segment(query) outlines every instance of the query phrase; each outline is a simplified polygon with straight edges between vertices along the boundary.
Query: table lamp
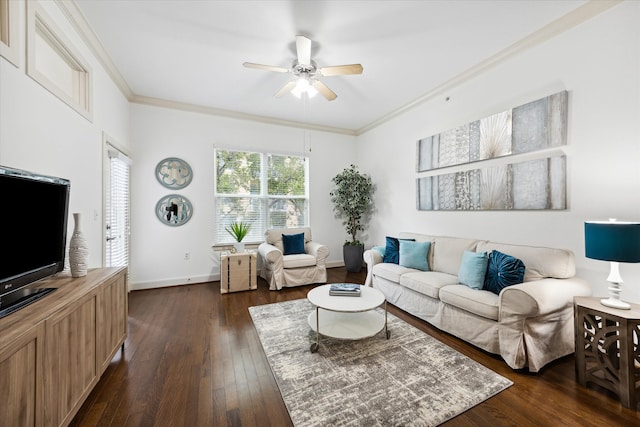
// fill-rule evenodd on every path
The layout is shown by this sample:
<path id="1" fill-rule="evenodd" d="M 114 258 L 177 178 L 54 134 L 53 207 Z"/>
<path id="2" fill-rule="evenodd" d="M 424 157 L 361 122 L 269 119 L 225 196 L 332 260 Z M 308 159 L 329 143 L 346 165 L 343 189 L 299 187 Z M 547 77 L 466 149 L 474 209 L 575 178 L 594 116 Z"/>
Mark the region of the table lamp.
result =
<path id="1" fill-rule="evenodd" d="M 587 258 L 610 261 L 610 273 L 607 279 L 610 283 L 609 290 L 609 298 L 601 300 L 601 304 L 610 307 L 620 309 L 630 309 L 630 305 L 620 300 L 621 286 L 623 282 L 619 270 L 619 262 L 634 263 L 640 263 L 640 222 L 619 222 L 614 219 L 607 221 L 591 221 L 585 222 L 585 254 Z"/>

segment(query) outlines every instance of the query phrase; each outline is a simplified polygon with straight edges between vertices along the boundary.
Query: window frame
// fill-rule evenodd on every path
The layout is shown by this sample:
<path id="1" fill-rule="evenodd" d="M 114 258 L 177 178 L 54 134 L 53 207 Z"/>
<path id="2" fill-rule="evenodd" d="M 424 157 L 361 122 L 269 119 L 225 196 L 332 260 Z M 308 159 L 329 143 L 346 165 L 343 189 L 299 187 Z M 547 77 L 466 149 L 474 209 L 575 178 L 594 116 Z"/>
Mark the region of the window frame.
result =
<path id="1" fill-rule="evenodd" d="M 26 71 L 29 76 L 50 92 L 88 120 L 92 121 L 93 110 L 92 105 L 92 69 L 82 57 L 74 46 L 43 8 L 34 1 L 27 1 L 27 54 Z M 38 36 L 47 44 L 53 54 L 57 55 L 58 59 L 68 66 L 72 81 L 72 90 L 71 94 L 47 75 L 45 70 L 38 68 L 37 56 L 38 52 Z"/>
<path id="2" fill-rule="evenodd" d="M 297 199 L 304 200 L 305 206 L 304 214 L 305 226 L 309 226 L 310 216 L 309 177 L 309 157 L 301 153 L 281 152 L 271 150 L 265 151 L 257 149 L 232 147 L 216 146 L 214 150 L 214 189 L 215 242 L 214 245 L 224 246 L 234 243 L 232 237 L 225 235 L 224 229 L 221 229 L 221 223 L 218 214 L 218 200 L 221 198 L 236 198 L 255 199 L 260 201 L 263 210 L 261 216 L 261 227 L 264 232 L 270 228 L 270 222 L 271 212 L 269 208 L 269 201 L 276 199 Z M 256 154 L 260 155 L 260 194 L 218 193 L 217 158 L 218 151 L 226 151 Z M 268 189 L 269 167 L 269 156 L 293 157 L 302 160 L 304 164 L 304 195 L 270 195 Z M 249 245 L 262 243 L 263 239 L 251 241 L 246 239 L 242 241 Z"/>
<path id="3" fill-rule="evenodd" d="M 0 33 L 0 55 L 17 67 L 20 67 L 20 48 L 21 44 L 20 17 L 20 10 L 25 8 L 23 1 L 9 0 L 0 0 L 0 31 L 6 33 L 4 37 Z"/>

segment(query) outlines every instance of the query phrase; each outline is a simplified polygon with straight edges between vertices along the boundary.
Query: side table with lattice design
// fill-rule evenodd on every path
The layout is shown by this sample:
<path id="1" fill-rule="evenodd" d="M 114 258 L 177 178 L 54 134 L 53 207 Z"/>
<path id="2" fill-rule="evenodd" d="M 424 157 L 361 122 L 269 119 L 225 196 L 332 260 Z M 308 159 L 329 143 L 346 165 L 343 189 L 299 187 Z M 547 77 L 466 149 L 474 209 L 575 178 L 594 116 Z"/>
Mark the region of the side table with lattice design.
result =
<path id="1" fill-rule="evenodd" d="M 640 334 L 640 304 L 631 304 L 631 310 L 622 310 L 606 307 L 600 303 L 600 298 L 588 297 L 575 297 L 574 301 L 576 360 L 576 372 L 577 380 L 580 385 L 585 386 L 589 383 L 598 385 L 616 394 L 625 408 L 635 409 L 640 397 L 640 386 L 635 385 L 640 382 L 640 351 L 638 341 Z"/>

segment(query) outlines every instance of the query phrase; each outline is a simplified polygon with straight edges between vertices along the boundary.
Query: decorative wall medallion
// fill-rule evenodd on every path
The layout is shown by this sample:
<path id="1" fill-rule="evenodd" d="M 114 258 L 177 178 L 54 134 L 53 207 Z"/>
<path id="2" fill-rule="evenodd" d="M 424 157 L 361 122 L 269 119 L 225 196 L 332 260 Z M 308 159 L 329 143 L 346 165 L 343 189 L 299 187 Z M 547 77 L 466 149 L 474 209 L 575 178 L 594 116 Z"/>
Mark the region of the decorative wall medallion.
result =
<path id="1" fill-rule="evenodd" d="M 159 162 L 156 168 L 156 177 L 160 183 L 162 185 L 167 188 L 174 189 L 181 189 L 189 185 L 193 176 L 191 168 L 188 163 L 181 159 L 173 157 L 169 157 Z"/>
<path id="2" fill-rule="evenodd" d="M 189 221 L 193 213 L 193 209 L 190 201 L 181 195 L 175 194 L 171 194 L 160 199 L 156 205 L 156 214 L 161 223 L 171 226 L 180 226 Z"/>

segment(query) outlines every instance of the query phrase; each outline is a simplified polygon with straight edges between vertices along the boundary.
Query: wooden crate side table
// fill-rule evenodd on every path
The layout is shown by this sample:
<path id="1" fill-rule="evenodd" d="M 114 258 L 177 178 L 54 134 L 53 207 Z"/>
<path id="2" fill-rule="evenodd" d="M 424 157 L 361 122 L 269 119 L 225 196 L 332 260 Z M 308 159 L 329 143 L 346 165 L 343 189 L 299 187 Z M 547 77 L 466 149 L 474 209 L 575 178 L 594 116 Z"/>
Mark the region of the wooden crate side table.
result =
<path id="1" fill-rule="evenodd" d="M 575 297 L 574 302 L 576 361 L 576 374 L 578 383 L 583 386 L 592 383 L 611 391 L 617 395 L 623 406 L 632 409 L 637 409 L 640 393 L 640 351 L 638 339 L 640 335 L 640 304 L 631 304 L 631 310 L 620 310 L 604 306 L 600 302 L 600 298 L 588 297 Z"/>
<path id="2" fill-rule="evenodd" d="M 257 256 L 255 251 L 253 252 L 244 251 L 240 253 L 223 252 L 221 255 L 221 293 L 225 293 L 257 289 L 257 279 L 256 272 Z"/>

